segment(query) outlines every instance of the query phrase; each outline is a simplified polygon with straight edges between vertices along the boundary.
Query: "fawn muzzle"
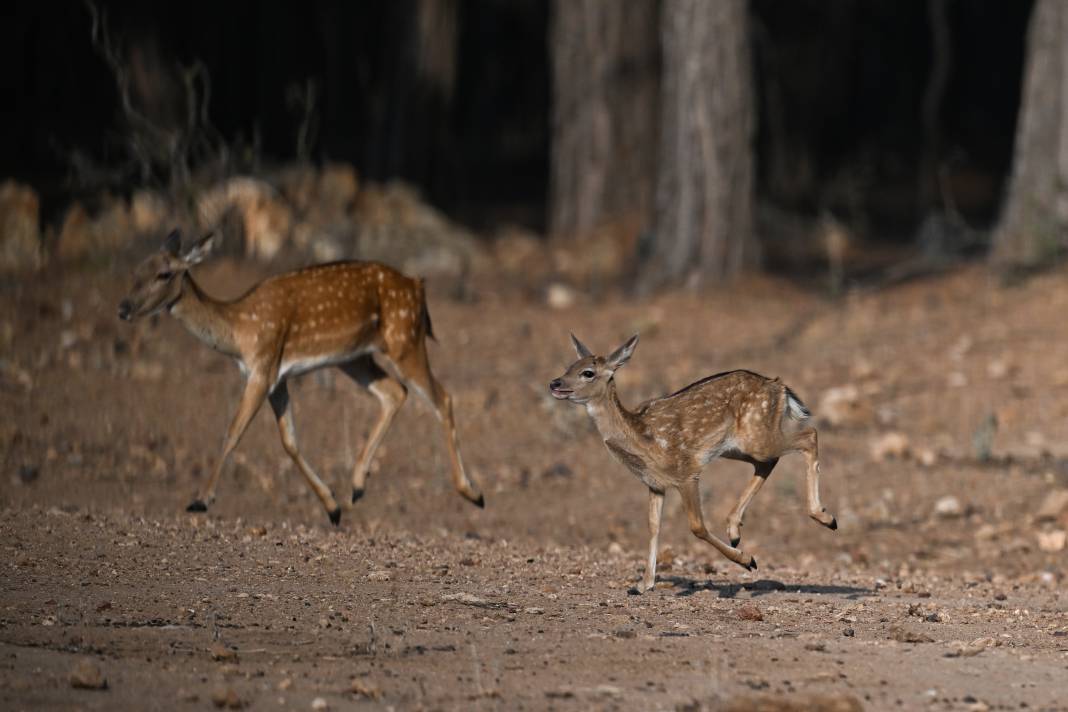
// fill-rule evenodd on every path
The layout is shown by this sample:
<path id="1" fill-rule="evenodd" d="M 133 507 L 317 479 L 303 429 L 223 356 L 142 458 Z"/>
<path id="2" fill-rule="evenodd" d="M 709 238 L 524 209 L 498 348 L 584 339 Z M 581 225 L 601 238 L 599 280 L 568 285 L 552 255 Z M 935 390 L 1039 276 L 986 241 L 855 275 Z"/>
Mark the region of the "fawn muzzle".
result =
<path id="1" fill-rule="evenodd" d="M 573 390 L 565 388 L 562 379 L 555 379 L 549 383 L 549 388 L 552 396 L 557 399 L 567 399 L 573 392 Z"/>

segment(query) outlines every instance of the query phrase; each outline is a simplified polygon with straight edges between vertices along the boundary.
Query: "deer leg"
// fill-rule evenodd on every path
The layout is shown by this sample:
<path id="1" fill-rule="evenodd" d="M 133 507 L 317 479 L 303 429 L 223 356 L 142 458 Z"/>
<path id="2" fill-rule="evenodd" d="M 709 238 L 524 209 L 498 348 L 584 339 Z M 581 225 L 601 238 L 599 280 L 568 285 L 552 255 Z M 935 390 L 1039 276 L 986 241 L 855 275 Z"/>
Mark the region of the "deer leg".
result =
<path id="1" fill-rule="evenodd" d="M 464 497 L 481 508 L 484 507 L 484 498 L 478 487 L 467 475 L 460 455 L 453 414 L 451 397 L 434 377 L 430 369 L 424 344 L 420 344 L 398 361 L 394 361 L 406 385 L 415 389 L 433 406 L 444 430 L 446 444 L 450 458 L 452 482 L 457 491 Z"/>
<path id="2" fill-rule="evenodd" d="M 730 546 L 709 532 L 704 523 L 699 488 L 699 480 L 695 477 L 691 477 L 678 487 L 688 518 L 690 529 L 694 535 L 710 544 L 728 559 L 749 570 L 758 568 L 755 559 L 741 550 Z"/>
<path id="3" fill-rule="evenodd" d="M 664 493 L 649 489 L 648 522 L 650 537 L 646 570 L 642 582 L 641 588 L 643 592 L 654 589 L 658 550 L 658 543 L 664 498 Z"/>
<path id="4" fill-rule="evenodd" d="M 727 522 L 728 535 L 731 546 L 737 547 L 741 538 L 741 528 L 746 510 L 755 496 L 760 490 L 778 461 L 777 457 L 766 462 L 754 462 L 754 472 L 752 478 L 728 517 Z"/>
<path id="5" fill-rule="evenodd" d="M 838 525 L 835 517 L 828 512 L 821 504 L 819 489 L 819 477 L 820 471 L 818 455 L 818 438 L 816 430 L 812 428 L 808 428 L 797 433 L 794 437 L 793 448 L 802 453 L 806 459 L 807 467 L 806 483 L 807 487 L 807 503 L 809 516 L 816 521 L 829 529 L 836 530 Z"/>
<path id="6" fill-rule="evenodd" d="M 332 523 L 337 527 L 341 515 L 341 511 L 331 491 L 316 474 L 309 464 L 300 454 L 297 442 L 290 399 L 286 382 L 282 380 L 268 396 L 269 401 L 276 417 L 283 446 L 325 508 Z"/>
<path id="7" fill-rule="evenodd" d="M 352 480 L 352 502 L 354 503 L 363 496 L 369 471 L 376 451 L 389 428 L 396 413 L 406 400 L 407 390 L 402 384 L 391 377 L 375 363 L 369 355 L 343 365 L 339 368 L 348 376 L 371 392 L 379 401 L 381 408 L 378 420 L 372 428 L 354 468 Z"/>
<path id="8" fill-rule="evenodd" d="M 214 501 L 216 487 L 230 454 L 237 445 L 263 401 L 268 389 L 267 379 L 254 374 L 247 381 L 236 413 L 229 427 L 222 453 L 210 478 L 201 489 L 196 498 L 187 507 L 188 512 L 203 512 Z"/>

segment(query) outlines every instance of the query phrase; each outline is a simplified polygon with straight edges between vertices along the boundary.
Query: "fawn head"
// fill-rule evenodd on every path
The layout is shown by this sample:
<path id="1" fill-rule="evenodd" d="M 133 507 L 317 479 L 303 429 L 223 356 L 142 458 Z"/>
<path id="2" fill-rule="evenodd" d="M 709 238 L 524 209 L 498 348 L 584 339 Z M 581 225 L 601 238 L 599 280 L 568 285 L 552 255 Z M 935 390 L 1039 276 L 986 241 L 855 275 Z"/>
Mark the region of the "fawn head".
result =
<path id="1" fill-rule="evenodd" d="M 213 235 L 209 233 L 182 255 L 181 248 L 181 233 L 175 229 L 166 238 L 161 249 L 148 257 L 134 269 L 132 289 L 118 306 L 118 315 L 120 319 L 129 321 L 137 317 L 148 316 L 172 305 L 181 295 L 183 273 L 209 255 L 213 245 Z"/>
<path id="2" fill-rule="evenodd" d="M 550 382 L 549 387 L 552 396 L 559 400 L 568 400 L 574 403 L 583 404 L 600 397 L 604 394 L 616 371 L 630 359 L 638 340 L 638 335 L 635 335 L 606 357 L 596 356 L 572 334 L 571 339 L 579 359 L 572 364 L 563 375 Z"/>

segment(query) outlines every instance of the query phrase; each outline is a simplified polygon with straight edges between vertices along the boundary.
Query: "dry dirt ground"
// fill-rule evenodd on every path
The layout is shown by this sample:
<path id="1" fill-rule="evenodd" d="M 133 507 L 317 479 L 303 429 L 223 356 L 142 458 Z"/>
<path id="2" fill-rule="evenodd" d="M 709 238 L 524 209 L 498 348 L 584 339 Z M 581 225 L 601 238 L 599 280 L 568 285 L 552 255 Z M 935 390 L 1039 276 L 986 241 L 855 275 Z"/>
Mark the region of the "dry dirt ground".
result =
<path id="1" fill-rule="evenodd" d="M 706 294 L 578 302 L 565 310 L 475 287 L 472 302 L 433 298 L 435 370 L 454 395 L 465 460 L 486 491 L 487 509 L 478 511 L 450 489 L 440 431 L 427 406 L 410 398 L 385 442 L 366 496 L 333 527 L 285 455 L 266 409 L 257 416 L 207 515 L 182 511 L 215 460 L 241 385 L 237 369 L 165 318 L 130 326 L 114 317 L 126 281 L 121 267 L 65 268 L 0 283 L 0 440 L 3 469 L 0 481 L 0 709 L 25 709 L 533 709 L 933 709 L 1068 709 L 1068 556 L 1063 548 L 1064 513 L 1046 499 L 1068 484 L 1068 275 L 1060 271 L 1004 288 L 980 269 L 833 302 L 776 281 L 754 280 Z M 748 513 L 743 542 L 761 568 L 747 573 L 689 535 L 676 495 L 667 499 L 660 583 L 649 595 L 627 594 L 644 569 L 645 489 L 609 457 L 580 408 L 550 400 L 545 385 L 572 360 L 567 331 L 605 351 L 636 330 L 643 336 L 633 360 L 618 376 L 624 401 L 632 405 L 717 371 L 743 367 L 781 377 L 820 415 L 824 501 L 842 526 L 830 533 L 804 516 L 801 458 L 784 459 Z M 329 372 L 303 377 L 292 389 L 303 451 L 339 493 L 347 493 L 350 468 L 375 410 L 375 400 Z M 703 478 L 707 517 L 718 532 L 750 473 L 741 463 L 714 463 Z M 216 293 L 236 295 L 262 274 L 221 260 L 199 270 L 203 284 Z"/>

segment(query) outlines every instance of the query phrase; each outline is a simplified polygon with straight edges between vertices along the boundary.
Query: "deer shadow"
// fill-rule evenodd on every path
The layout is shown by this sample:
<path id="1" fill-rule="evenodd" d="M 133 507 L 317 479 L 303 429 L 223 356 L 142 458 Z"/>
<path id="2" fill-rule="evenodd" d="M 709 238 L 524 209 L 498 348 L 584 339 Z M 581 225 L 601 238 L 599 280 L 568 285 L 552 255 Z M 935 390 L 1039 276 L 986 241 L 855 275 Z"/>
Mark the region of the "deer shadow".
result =
<path id="1" fill-rule="evenodd" d="M 714 594 L 720 598 L 736 598 L 740 592 L 745 591 L 753 598 L 779 592 L 836 596 L 851 600 L 875 595 L 875 591 L 869 588 L 835 585 L 805 584 L 792 584 L 773 579 L 763 579 L 743 583 L 719 582 L 708 579 L 699 580 L 683 576 L 657 576 L 658 581 L 670 582 L 673 586 L 677 597 L 687 597 L 706 591 Z"/>

